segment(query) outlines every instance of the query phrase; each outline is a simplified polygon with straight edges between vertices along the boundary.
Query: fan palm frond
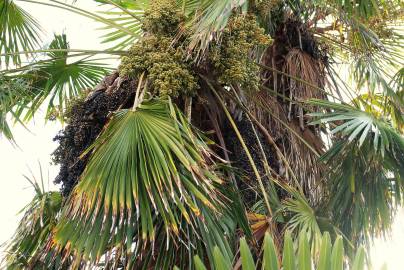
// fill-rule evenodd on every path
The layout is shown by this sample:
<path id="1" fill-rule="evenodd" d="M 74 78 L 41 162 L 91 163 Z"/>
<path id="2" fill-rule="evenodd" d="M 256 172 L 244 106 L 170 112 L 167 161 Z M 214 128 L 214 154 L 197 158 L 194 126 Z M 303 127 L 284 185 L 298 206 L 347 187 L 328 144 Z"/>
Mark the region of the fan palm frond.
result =
<path id="1" fill-rule="evenodd" d="M 372 142 L 375 151 L 380 152 L 383 157 L 386 151 L 401 151 L 402 138 L 385 120 L 377 118 L 371 113 L 367 112 L 346 104 L 341 104 L 323 100 L 312 100 L 308 103 L 315 105 L 335 110 L 329 113 L 312 113 L 309 115 L 320 118 L 318 120 L 313 122 L 313 124 L 343 121 L 344 123 L 337 126 L 331 130 L 331 135 L 340 132 L 347 138 L 347 142 L 357 142 L 359 147 L 367 140 Z"/>
<path id="2" fill-rule="evenodd" d="M 40 35 L 42 31 L 39 24 L 32 16 L 19 6 L 13 0 L 4 0 L 0 2 L 0 54 L 3 54 L 0 58 L 0 65 L 3 59 L 7 68 L 11 64 L 17 65 L 21 65 L 21 58 L 19 54 L 13 54 L 22 51 L 31 51 L 40 45 Z"/>
<path id="3" fill-rule="evenodd" d="M 354 103 L 365 111 L 375 116 L 375 117 L 387 119 L 390 121 L 393 128 L 402 134 L 404 134 L 404 115 L 402 111 L 404 107 L 402 103 L 404 92 L 402 89 L 401 91 L 397 91 L 394 95 L 374 94 L 364 94 L 359 96 L 351 101 Z"/>
<path id="4" fill-rule="evenodd" d="M 92 59 L 87 56 L 69 63 L 69 45 L 65 34 L 60 35 L 55 35 L 54 39 L 50 44 L 48 49 L 44 50 L 46 59 L 38 61 L 15 70 L 11 70 L 0 73 L 0 134 L 4 134 L 6 138 L 12 140 L 13 136 L 10 127 L 10 120 L 17 122 L 23 123 L 31 119 L 43 104 L 47 102 L 47 107 L 46 118 L 57 118 L 63 121 L 64 117 L 64 113 L 71 99 L 81 95 L 85 90 L 99 82 L 111 69 L 98 61 Z"/>
<path id="5" fill-rule="evenodd" d="M 9 81 L 24 82 L 24 89 L 19 88 L 12 91 L 18 95 L 7 106 L 2 104 L 1 106 L 8 109 L 4 112 L 10 112 L 12 117 L 19 121 L 26 121 L 30 120 L 40 107 L 43 104 L 47 102 L 47 118 L 56 117 L 62 120 L 64 112 L 68 105 L 69 100 L 80 95 L 83 91 L 99 82 L 107 73 L 110 69 L 105 65 L 98 62 L 87 57 L 69 62 L 68 58 L 70 57 L 68 53 L 69 45 L 66 35 L 55 35 L 54 40 L 50 43 L 49 48 L 45 56 L 46 60 L 40 61 L 23 68 L 18 73 L 7 73 Z"/>
<path id="6" fill-rule="evenodd" d="M 325 114 L 311 114 L 320 118 L 319 122 L 328 123 L 335 122 L 339 123 L 331 132 L 340 135 L 338 139 L 330 149 L 321 158 L 329 164 L 329 188 L 332 193 L 329 203 L 329 210 L 343 233 L 355 243 L 369 243 L 370 237 L 388 232 L 392 223 L 395 211 L 402 200 L 404 181 L 404 170 L 402 164 L 404 157 L 404 138 L 387 123 L 371 114 L 346 104 L 339 104 L 326 101 L 312 101 L 316 104 L 334 110 Z"/>
<path id="7" fill-rule="evenodd" d="M 168 245 L 172 241 L 181 245 L 181 237 L 187 236 L 190 232 L 184 231 L 188 225 L 194 229 L 199 228 L 200 233 L 204 231 L 204 223 L 208 221 L 210 230 L 221 230 L 221 225 L 215 226 L 217 211 L 223 207 L 223 196 L 214 187 L 223 182 L 209 165 L 210 153 L 202 141 L 193 135 L 189 126 L 175 108 L 164 102 L 158 101 L 147 101 L 134 110 L 124 110 L 116 112 L 101 135 L 89 149 L 92 153 L 89 162 L 62 215 L 61 221 L 57 226 L 54 241 L 58 248 L 68 247 L 74 250 L 78 258 L 83 257 L 92 261 L 98 261 L 102 255 L 116 247 L 121 247 L 124 255 L 140 251 L 149 243 L 160 245 Z M 160 243 L 162 234 L 167 243 Z M 86 239 L 82 238 L 82 234 L 89 235 Z M 213 237 L 223 238 L 219 233 Z"/>
<path id="8" fill-rule="evenodd" d="M 302 194 L 295 190 L 289 189 L 289 191 L 293 197 L 286 199 L 283 203 L 282 210 L 290 216 L 290 218 L 287 223 L 287 228 L 292 232 L 305 232 L 312 245 L 312 250 L 316 252 L 320 245 L 322 232 L 320 228 L 317 215 L 314 209 L 310 205 L 307 200 Z"/>

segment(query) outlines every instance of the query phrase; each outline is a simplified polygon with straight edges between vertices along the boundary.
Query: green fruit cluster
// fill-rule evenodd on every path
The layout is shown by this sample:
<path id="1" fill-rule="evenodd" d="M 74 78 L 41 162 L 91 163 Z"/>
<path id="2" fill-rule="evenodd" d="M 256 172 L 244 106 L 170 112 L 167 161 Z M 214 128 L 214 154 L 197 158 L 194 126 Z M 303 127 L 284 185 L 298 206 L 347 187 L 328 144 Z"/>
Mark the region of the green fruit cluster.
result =
<path id="1" fill-rule="evenodd" d="M 175 0 L 156 0 L 150 2 L 150 7 L 145 11 L 143 23 L 143 30 L 148 33 L 156 35 L 168 35 L 176 33 L 180 24 L 180 23 L 184 21 L 184 17 L 182 13 L 178 11 L 177 5 Z"/>
<path id="2" fill-rule="evenodd" d="M 238 84 L 244 88 L 253 90 L 258 88 L 259 78 L 259 69 L 255 64 L 251 62 L 251 54 L 254 48 L 258 46 L 266 46 L 270 44 L 270 38 L 264 34 L 264 29 L 260 28 L 254 15 L 248 14 L 245 15 L 241 14 L 232 16 L 222 34 L 221 41 L 210 48 L 209 57 L 210 61 L 213 65 L 218 76 L 219 82 L 223 84 Z"/>
<path id="3" fill-rule="evenodd" d="M 145 14 L 144 25 L 144 29 L 147 35 L 129 49 L 128 55 L 123 57 L 119 69 L 120 76 L 128 76 L 133 78 L 137 78 L 144 72 L 147 77 L 150 92 L 161 97 L 177 97 L 181 94 L 188 95 L 193 95 L 198 87 L 197 80 L 192 71 L 191 66 L 186 60 L 186 53 L 184 48 L 179 44 L 173 44 L 173 36 L 176 33 L 180 23 L 183 19 L 179 12 L 176 11 L 176 6 L 175 1 L 167 0 L 160 0 L 152 3 L 150 8 Z"/>

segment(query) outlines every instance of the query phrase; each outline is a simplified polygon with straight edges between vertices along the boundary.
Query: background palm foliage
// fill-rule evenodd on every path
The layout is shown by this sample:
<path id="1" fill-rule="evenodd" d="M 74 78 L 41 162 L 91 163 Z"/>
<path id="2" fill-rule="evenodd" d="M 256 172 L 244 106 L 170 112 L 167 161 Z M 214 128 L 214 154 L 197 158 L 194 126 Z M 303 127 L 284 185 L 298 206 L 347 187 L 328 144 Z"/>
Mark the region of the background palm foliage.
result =
<path id="1" fill-rule="evenodd" d="M 0 73 L 0 134 L 13 141 L 11 122 L 25 123 L 44 105 L 47 111 L 46 118 L 67 121 L 67 126 L 57 137 L 59 145 L 53 156 L 61 169 L 56 181 L 62 183 L 61 193 L 45 193 L 39 189 L 9 246 L 5 263 L 7 268 L 84 269 L 337 269 L 365 269 L 365 250 L 374 237 L 388 234 L 397 209 L 402 206 L 404 169 L 403 22 L 404 8 L 401 1 L 277 0 L 161 0 L 155 1 L 97 0 L 103 10 L 99 12 L 80 9 L 80 1 L 71 3 L 54 0 L 3 0 L 0 4 L 0 58 L 4 68 Z M 65 34 L 55 34 L 52 42 L 46 46 L 40 44 L 41 26 L 20 6 L 24 1 L 76 13 L 99 23 L 107 50 L 89 50 L 71 49 Z M 112 72 L 97 55 L 123 55 L 118 71 Z"/>
<path id="2" fill-rule="evenodd" d="M 44 248 L 50 234 L 54 228 L 57 222 L 57 216 L 61 209 L 63 199 L 60 193 L 55 191 L 46 191 L 44 187 L 44 181 L 41 170 L 40 184 L 34 176 L 33 179 L 26 177 L 26 178 L 35 190 L 35 196 L 30 203 L 25 206 L 20 212 L 24 214 L 13 237 L 6 245 L 7 252 L 1 263 L 4 267 L 6 265 L 8 269 L 20 269 L 30 265 L 35 264 L 38 269 L 46 269 L 44 264 L 36 260 L 39 251 Z"/>

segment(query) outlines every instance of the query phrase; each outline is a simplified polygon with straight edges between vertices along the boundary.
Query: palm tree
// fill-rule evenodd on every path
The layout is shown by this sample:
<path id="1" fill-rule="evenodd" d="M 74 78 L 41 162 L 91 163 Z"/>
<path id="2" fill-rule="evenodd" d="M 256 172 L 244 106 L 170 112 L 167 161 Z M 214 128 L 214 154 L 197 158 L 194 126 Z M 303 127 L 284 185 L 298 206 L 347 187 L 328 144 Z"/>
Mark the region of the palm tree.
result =
<path id="1" fill-rule="evenodd" d="M 41 106 L 47 108 L 46 118 L 66 122 L 67 126 L 55 139 L 60 143 L 52 157 L 61 168 L 55 182 L 62 184 L 63 205 L 51 219 L 56 221 L 51 229 L 35 228 L 44 232 L 39 239 L 19 233 L 11 239 L 6 265 L 10 269 L 15 265 L 24 269 L 232 269 L 280 269 L 344 269 L 364 269 L 365 251 L 373 237 L 388 234 L 397 208 L 401 206 L 404 189 L 404 105 L 403 32 L 404 8 L 401 1 L 273 0 L 159 0 L 155 1 L 95 0 L 109 10 L 100 14 L 80 8 L 79 4 L 52 0 L 1 0 L 0 5 L 0 58 L 4 67 L 0 74 L 0 132 L 13 143 L 11 121 L 23 123 L 30 120 Z M 105 27 L 104 42 L 112 45 L 109 50 L 90 50 L 70 49 L 66 34 L 57 35 L 47 48 L 41 47 L 41 26 L 18 3 L 28 2 L 60 9 L 93 19 Z M 120 55 L 122 60 L 117 70 L 111 70 L 96 56 L 102 54 Z M 341 65 L 353 82 L 349 84 L 339 72 Z M 30 230 L 23 220 L 17 231 Z M 24 252 L 27 240 L 34 247 Z M 33 61 L 23 65 L 22 55 Z M 27 215 L 38 210 L 30 209 Z"/>

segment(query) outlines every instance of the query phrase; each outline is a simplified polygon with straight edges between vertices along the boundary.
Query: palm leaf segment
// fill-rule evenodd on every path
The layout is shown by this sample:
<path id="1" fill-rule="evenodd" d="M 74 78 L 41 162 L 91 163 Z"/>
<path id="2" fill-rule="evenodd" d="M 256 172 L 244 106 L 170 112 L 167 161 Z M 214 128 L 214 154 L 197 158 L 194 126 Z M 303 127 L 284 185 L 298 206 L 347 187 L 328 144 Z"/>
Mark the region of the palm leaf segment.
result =
<path id="1" fill-rule="evenodd" d="M 113 50 L 127 49 L 141 37 L 143 33 L 142 28 L 142 24 L 144 17 L 144 10 L 146 10 L 149 4 L 148 0 L 137 1 L 105 0 L 94 0 L 97 2 L 112 5 L 116 9 L 99 12 L 106 18 L 104 19 L 113 23 L 108 23 L 102 22 L 106 25 L 100 29 L 110 31 L 102 36 L 103 40 L 102 43 L 113 43 Z"/>
<path id="2" fill-rule="evenodd" d="M 155 242 L 155 227 L 164 227 L 167 236 L 171 235 L 174 240 L 181 232 L 183 220 L 194 228 L 200 227 L 200 222 L 204 219 L 201 212 L 208 217 L 221 205 L 221 196 L 213 186 L 222 182 L 205 161 L 209 154 L 202 141 L 192 135 L 190 128 L 173 107 L 169 111 L 169 105 L 164 102 L 149 101 L 142 104 L 135 110 L 122 110 L 115 113 L 104 131 L 90 148 L 93 152 L 85 171 L 68 204 L 63 211 L 62 217 L 56 229 L 54 240 L 58 247 L 71 246 L 79 257 L 84 254 L 84 258 L 99 259 L 111 245 L 127 245 L 122 249 L 129 253 L 134 249 L 139 250 L 140 243 Z"/>
<path id="3" fill-rule="evenodd" d="M 345 104 L 341 104 L 323 100 L 313 100 L 309 102 L 311 104 L 335 110 L 334 111 L 326 114 L 320 113 L 312 113 L 311 116 L 317 117 L 320 119 L 312 123 L 326 123 L 343 121 L 344 123 L 334 128 L 331 132 L 332 135 L 341 132 L 347 139 L 347 143 L 353 142 L 357 142 L 360 148 L 365 142 L 371 142 L 374 151 L 380 153 L 383 158 L 386 152 L 391 152 L 397 159 L 399 161 L 403 150 L 403 139 L 401 135 L 388 124 L 385 120 L 375 117 L 372 113 L 364 111 L 352 106 Z"/>
<path id="4" fill-rule="evenodd" d="M 0 135 L 4 135 L 9 140 L 13 141 L 13 136 L 7 117 L 10 112 L 14 117 L 15 115 L 13 108 L 17 102 L 29 94 L 27 90 L 28 88 L 28 84 L 24 78 L 19 77 L 15 78 L 11 78 L 0 74 Z"/>
<path id="5" fill-rule="evenodd" d="M 73 97 L 78 96 L 86 89 L 98 83 L 107 72 L 106 66 L 88 58 L 88 57 L 77 60 L 70 63 L 68 61 L 69 56 L 68 54 L 69 44 L 65 34 L 60 35 L 55 35 L 54 39 L 49 46 L 49 52 L 46 54 L 49 60 L 41 61 L 35 65 L 33 69 L 29 71 L 25 74 L 31 82 L 31 95 L 18 106 L 20 111 L 26 107 L 27 103 L 32 103 L 25 118 L 28 119 L 38 110 L 40 105 L 47 99 L 49 99 L 47 111 L 47 117 L 54 111 L 62 114 L 67 105 L 68 101 Z"/>

